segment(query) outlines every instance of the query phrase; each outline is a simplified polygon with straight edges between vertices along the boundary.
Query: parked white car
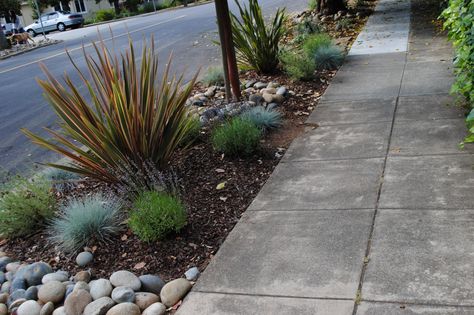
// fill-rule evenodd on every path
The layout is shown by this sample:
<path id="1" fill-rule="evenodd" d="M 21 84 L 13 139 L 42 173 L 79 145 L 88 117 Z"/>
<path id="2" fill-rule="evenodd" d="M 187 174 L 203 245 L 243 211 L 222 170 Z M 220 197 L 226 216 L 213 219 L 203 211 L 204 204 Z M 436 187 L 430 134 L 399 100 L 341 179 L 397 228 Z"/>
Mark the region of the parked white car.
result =
<path id="1" fill-rule="evenodd" d="M 41 22 L 38 20 L 24 28 L 29 34 L 33 37 L 43 32 L 41 23 L 43 24 L 44 32 L 49 32 L 57 30 L 62 32 L 69 28 L 77 28 L 82 26 L 84 22 L 84 17 L 80 14 L 67 12 L 65 11 L 54 11 L 41 16 Z"/>

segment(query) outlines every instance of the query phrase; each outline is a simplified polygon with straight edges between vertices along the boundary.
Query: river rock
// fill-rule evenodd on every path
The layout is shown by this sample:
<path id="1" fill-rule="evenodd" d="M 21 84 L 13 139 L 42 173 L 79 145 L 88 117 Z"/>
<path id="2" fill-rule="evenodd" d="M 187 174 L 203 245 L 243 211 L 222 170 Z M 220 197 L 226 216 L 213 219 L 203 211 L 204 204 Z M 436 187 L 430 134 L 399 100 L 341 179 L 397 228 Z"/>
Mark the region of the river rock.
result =
<path id="1" fill-rule="evenodd" d="M 40 300 L 45 303 L 50 302 L 50 301 L 56 304 L 62 301 L 65 295 L 66 291 L 66 286 L 60 282 L 56 281 L 51 281 L 39 287 L 38 296 L 39 300 Z"/>
<path id="2" fill-rule="evenodd" d="M 249 100 L 250 102 L 254 102 L 256 105 L 260 105 L 264 100 L 264 99 L 261 94 L 255 93 L 257 94 L 253 94 L 249 96 Z"/>
<path id="3" fill-rule="evenodd" d="M 64 309 L 64 307 L 61 307 L 57 308 L 57 309 L 53 311 L 52 315 L 67 315 Z"/>
<path id="4" fill-rule="evenodd" d="M 5 269 L 6 265 L 12 262 L 13 260 L 10 258 L 6 256 L 2 256 L 4 257 L 0 257 L 0 270 L 5 271 Z"/>
<path id="5" fill-rule="evenodd" d="M 88 292 L 90 291 L 90 288 L 89 284 L 83 281 L 79 281 L 81 282 L 77 282 L 74 286 L 73 292 L 74 291 L 81 289 L 84 290 Z"/>
<path id="6" fill-rule="evenodd" d="M 83 281 L 87 283 L 90 281 L 91 276 L 91 272 L 89 271 L 81 271 L 77 273 L 76 274 L 74 277 L 74 281 L 76 282 Z"/>
<path id="7" fill-rule="evenodd" d="M 109 280 L 105 279 L 97 279 L 99 280 L 94 280 L 89 283 L 90 291 L 91 297 L 92 295 L 93 300 L 96 300 L 103 297 L 108 297 L 110 296 L 113 289 L 112 285 Z"/>
<path id="8" fill-rule="evenodd" d="M 148 292 L 138 292 L 136 293 L 135 294 L 135 303 L 142 311 L 149 307 L 151 305 L 155 303 L 160 302 L 160 299 L 158 295 Z"/>
<path id="9" fill-rule="evenodd" d="M 32 300 L 27 300 L 29 301 L 26 301 L 20 305 L 17 311 L 17 315 L 40 315 L 41 307 L 37 302 Z"/>
<path id="10" fill-rule="evenodd" d="M 270 103 L 273 102 L 274 97 L 275 95 L 267 93 L 264 93 L 263 95 L 263 99 L 264 99 L 266 103 Z"/>
<path id="11" fill-rule="evenodd" d="M 140 308 L 134 304 L 132 303 L 123 303 L 114 306 L 105 314 L 108 315 L 140 315 Z"/>
<path id="12" fill-rule="evenodd" d="M 9 281 L 7 281 L 3 283 L 0 289 L 0 292 L 3 293 L 8 293 L 10 288 L 11 282 Z"/>
<path id="13" fill-rule="evenodd" d="M 14 302 L 10 304 L 8 308 L 10 312 L 11 314 L 13 310 L 17 308 L 22 304 L 27 301 L 25 300 L 27 299 L 21 298 L 14 301 Z"/>
<path id="14" fill-rule="evenodd" d="M 54 311 L 54 303 L 50 302 L 48 302 L 41 308 L 40 315 L 51 315 Z"/>
<path id="15" fill-rule="evenodd" d="M 262 89 L 266 87 L 267 87 L 267 83 L 262 82 L 258 82 L 254 84 L 254 87 L 257 89 Z"/>
<path id="16" fill-rule="evenodd" d="M 266 93 L 270 94 L 274 94 L 276 93 L 276 89 L 274 88 L 265 88 L 261 90 L 260 93 L 264 94 Z"/>
<path id="17" fill-rule="evenodd" d="M 78 254 L 76 258 L 76 263 L 81 267 L 83 267 L 89 264 L 93 261 L 93 254 L 89 252 L 85 251 Z"/>
<path id="18" fill-rule="evenodd" d="M 81 315 L 88 304 L 92 302 L 92 298 L 88 291 L 81 289 L 77 289 L 79 290 L 74 290 L 66 299 L 64 305 L 64 309 L 67 315 Z"/>
<path id="19" fill-rule="evenodd" d="M 51 273 L 44 275 L 41 282 L 44 284 L 51 281 L 56 281 L 63 282 L 68 281 L 69 277 L 68 273 L 63 271 L 57 271 L 59 272 Z"/>
<path id="20" fill-rule="evenodd" d="M 151 305 L 148 308 L 143 311 L 142 315 L 164 315 L 166 312 L 166 307 L 164 304 L 160 303 L 155 303 Z"/>
<path id="21" fill-rule="evenodd" d="M 161 301 L 165 306 L 170 307 L 177 303 L 180 300 L 188 293 L 192 286 L 190 282 L 184 278 L 180 278 L 169 282 L 162 288 L 160 295 Z"/>
<path id="22" fill-rule="evenodd" d="M 134 302 L 135 298 L 135 294 L 134 290 L 128 287 L 116 287 L 112 292 L 111 296 L 113 300 L 117 303 L 132 302 Z"/>
<path id="23" fill-rule="evenodd" d="M 26 268 L 24 273 L 24 277 L 28 285 L 28 286 L 32 286 L 36 285 L 41 284 L 42 279 L 45 275 L 53 272 L 51 267 L 49 264 L 42 262 L 38 262 L 30 265 Z"/>
<path id="24" fill-rule="evenodd" d="M 199 269 L 197 267 L 193 267 L 191 268 L 185 272 L 185 276 L 188 281 L 196 281 L 198 278 L 200 274 Z"/>
<path id="25" fill-rule="evenodd" d="M 19 299 L 25 299 L 26 290 L 22 289 L 18 289 L 11 293 L 8 299 L 7 304 L 8 305 L 12 305 L 10 304 Z"/>
<path id="26" fill-rule="evenodd" d="M 8 293 L 0 293 L 0 304 L 6 304 L 8 299 L 9 295 Z"/>
<path id="27" fill-rule="evenodd" d="M 18 262 L 12 262 L 8 263 L 5 267 L 6 271 L 8 272 L 12 272 L 14 273 L 20 268 L 21 264 Z"/>
<path id="28" fill-rule="evenodd" d="M 115 302 L 109 297 L 102 297 L 92 302 L 85 307 L 83 315 L 105 315 L 109 309 L 110 310 L 115 304 Z"/>
<path id="29" fill-rule="evenodd" d="M 141 285 L 140 279 L 135 275 L 128 271 L 122 270 L 120 271 L 114 272 L 110 277 L 110 281 L 113 286 L 116 287 L 126 286 L 134 290 L 134 291 L 138 291 L 140 289 Z"/>
<path id="30" fill-rule="evenodd" d="M 0 271 L 0 285 L 2 284 L 7 280 L 6 275 L 3 271 Z"/>
<path id="31" fill-rule="evenodd" d="M 38 287 L 34 286 L 32 286 L 27 289 L 25 293 L 25 298 L 28 300 L 37 300 L 38 298 Z"/>
<path id="32" fill-rule="evenodd" d="M 106 314 L 107 315 L 139 315 L 141 314 L 140 310 L 138 306 L 132 303 L 121 303 L 111 308 Z"/>
<path id="33" fill-rule="evenodd" d="M 279 94 L 277 94 L 273 95 L 272 103 L 273 102 L 280 104 L 285 100 L 285 97 L 283 95 Z"/>
<path id="34" fill-rule="evenodd" d="M 281 86 L 276 92 L 276 94 L 280 95 L 284 95 L 285 96 L 288 92 L 287 88 L 285 86 Z"/>
<path id="35" fill-rule="evenodd" d="M 245 84 L 245 88 L 250 88 L 254 86 L 256 82 L 256 80 L 248 80 Z"/>
<path id="36" fill-rule="evenodd" d="M 6 305 L 4 304 L 0 304 L 0 315 L 7 315 L 8 313 L 8 309 Z"/>
<path id="37" fill-rule="evenodd" d="M 14 280 L 12 281 L 9 289 L 11 293 L 12 292 L 15 291 L 19 289 L 23 289 L 26 290 L 27 286 L 25 279 L 16 277 L 16 278 L 12 279 Z"/>
<path id="38" fill-rule="evenodd" d="M 153 275 L 147 274 L 149 275 L 143 275 L 138 278 L 141 282 L 142 291 L 149 292 L 159 295 L 165 283 L 159 276 Z"/>

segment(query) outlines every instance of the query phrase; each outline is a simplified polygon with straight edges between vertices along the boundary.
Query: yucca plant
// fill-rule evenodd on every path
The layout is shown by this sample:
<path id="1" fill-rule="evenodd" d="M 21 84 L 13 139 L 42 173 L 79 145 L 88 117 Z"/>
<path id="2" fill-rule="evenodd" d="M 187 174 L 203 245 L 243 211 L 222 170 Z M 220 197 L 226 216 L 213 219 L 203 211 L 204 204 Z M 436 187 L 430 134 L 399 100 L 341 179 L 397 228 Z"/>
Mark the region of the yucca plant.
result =
<path id="1" fill-rule="evenodd" d="M 241 21 L 236 15 L 232 14 L 232 30 L 233 40 L 236 50 L 237 58 L 239 65 L 242 69 L 253 69 L 260 73 L 271 73 L 275 71 L 279 62 L 278 58 L 279 54 L 279 43 L 285 32 L 284 22 L 286 18 L 285 9 L 278 9 L 270 25 L 266 25 L 258 0 L 249 0 L 248 6 L 243 6 L 236 0 L 236 3 L 239 9 Z"/>
<path id="2" fill-rule="evenodd" d="M 185 106 L 186 101 L 190 94 L 198 74 L 185 86 L 183 82 L 183 75 L 178 77 L 170 75 L 171 57 L 158 83 L 158 59 L 154 54 L 154 42 L 152 38 L 151 44 L 144 40 L 140 67 L 136 61 L 135 51 L 131 39 L 127 51 L 119 56 L 115 55 L 108 49 L 103 41 L 93 44 L 95 56 L 87 55 L 84 49 L 84 56 L 88 70 L 88 76 L 80 70 L 69 55 L 70 59 L 88 90 L 91 102 L 86 102 L 86 96 L 82 96 L 69 76 L 65 74 L 65 86 L 61 83 L 42 65 L 48 80 L 38 80 L 47 99 L 60 119 L 61 132 L 46 128 L 54 140 L 48 140 L 23 129 L 24 133 L 35 143 L 70 158 L 74 163 L 69 165 L 50 164 L 48 165 L 107 182 L 119 182 L 117 175 L 124 168 L 141 167 L 144 161 L 150 161 L 160 167 L 166 165 L 175 149 L 182 145 L 194 123 Z"/>

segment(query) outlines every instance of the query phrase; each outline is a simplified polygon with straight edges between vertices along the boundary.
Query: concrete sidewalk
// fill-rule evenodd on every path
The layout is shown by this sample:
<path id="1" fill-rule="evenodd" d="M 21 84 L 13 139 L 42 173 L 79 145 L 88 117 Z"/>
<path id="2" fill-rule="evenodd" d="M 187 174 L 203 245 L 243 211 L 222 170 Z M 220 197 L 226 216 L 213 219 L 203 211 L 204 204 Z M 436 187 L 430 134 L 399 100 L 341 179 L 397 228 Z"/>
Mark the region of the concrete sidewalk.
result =
<path id="1" fill-rule="evenodd" d="M 344 65 L 337 74 L 309 121 L 322 126 L 295 140 L 267 183 L 234 229 L 179 310 L 178 314 L 320 314 L 329 315 L 372 314 L 474 314 L 474 170 L 473 148 L 459 149 L 458 144 L 466 134 L 462 110 L 447 104 L 453 101 L 448 94 L 452 81 L 452 51 L 444 36 L 437 35 L 429 20 L 418 16 L 427 1 L 413 0 L 410 7 L 408 1 L 380 0 L 376 11 L 354 45 Z"/>

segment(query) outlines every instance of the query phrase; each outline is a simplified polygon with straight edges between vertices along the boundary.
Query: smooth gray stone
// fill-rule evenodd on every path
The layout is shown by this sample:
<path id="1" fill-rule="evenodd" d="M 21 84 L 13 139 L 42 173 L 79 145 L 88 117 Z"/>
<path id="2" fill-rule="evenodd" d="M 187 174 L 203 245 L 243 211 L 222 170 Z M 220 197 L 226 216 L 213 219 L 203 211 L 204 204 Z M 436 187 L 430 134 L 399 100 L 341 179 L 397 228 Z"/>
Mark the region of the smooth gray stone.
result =
<path id="1" fill-rule="evenodd" d="M 388 98 L 386 99 L 375 99 L 369 100 L 347 101 L 321 102 L 316 108 L 307 120 L 307 123 L 315 123 L 322 126 L 331 125 L 363 123 L 388 122 L 392 121 L 395 106 L 395 98 Z"/>
<path id="2" fill-rule="evenodd" d="M 316 297 L 353 298 L 358 286 L 374 210 L 324 210 L 322 211 L 258 211 L 245 214 L 224 243 L 215 257 L 195 285 L 194 291 L 216 292 L 259 295 L 271 295 L 305 297 Z"/>
<path id="3" fill-rule="evenodd" d="M 474 204 L 474 195 L 471 190 L 474 185 L 473 155 L 451 155 L 404 157 L 388 157 L 387 164 L 379 204 L 379 208 L 418 209 L 471 209 Z"/>
<path id="4" fill-rule="evenodd" d="M 281 314 L 316 315 L 351 315 L 354 304 L 353 301 L 341 300 L 327 300 L 296 298 L 257 296 L 217 294 L 210 293 L 190 292 L 176 314 L 177 315 L 201 314 L 214 315 L 226 315 L 249 314 L 270 315 Z"/>
<path id="5" fill-rule="evenodd" d="M 474 151 L 472 144 L 466 144 L 464 149 L 460 149 L 459 144 L 464 139 L 467 134 L 467 130 L 465 124 L 464 119 L 444 119 L 433 122 L 429 120 L 415 121 L 395 121 L 391 142 L 390 155 L 417 155 L 466 153 Z"/>
<path id="6" fill-rule="evenodd" d="M 139 277 L 139 278 L 141 282 L 141 290 L 146 292 L 150 292 L 159 295 L 161 290 L 165 284 L 165 283 L 159 276 L 155 275 L 143 275 Z"/>
<path id="7" fill-rule="evenodd" d="M 473 308 L 453 307 L 446 306 L 434 306 L 414 305 L 394 303 L 372 303 L 363 301 L 358 307 L 357 315 L 428 315 L 473 315 Z"/>
<path id="8" fill-rule="evenodd" d="M 454 305 L 474 305 L 474 297 L 472 293 L 472 283 L 474 283 L 474 275 L 472 267 L 472 258 L 474 254 L 474 210 L 420 210 L 416 209 L 402 210 L 390 210 L 380 210 L 376 218 L 369 263 L 365 274 L 362 295 L 364 299 L 383 301 L 399 301 L 412 303 Z"/>
<path id="9" fill-rule="evenodd" d="M 251 210 L 271 210 L 334 209 L 369 209 L 375 207 L 380 178 L 382 171 L 383 159 L 379 158 L 371 159 L 340 160 L 330 161 L 317 161 L 286 163 L 280 163 L 275 170 L 271 177 L 267 182 L 249 208 Z"/>
<path id="10" fill-rule="evenodd" d="M 384 157 L 386 153 L 391 129 L 391 123 L 386 122 L 381 123 L 361 124 L 320 127 L 306 133 L 294 140 L 284 156 L 283 161 L 300 161 L 323 160 L 354 158 Z"/>

